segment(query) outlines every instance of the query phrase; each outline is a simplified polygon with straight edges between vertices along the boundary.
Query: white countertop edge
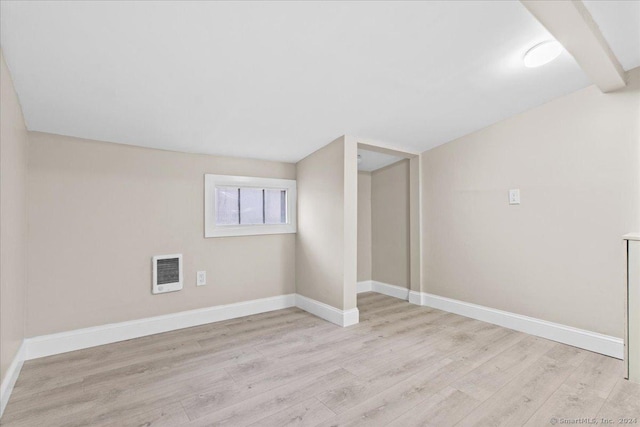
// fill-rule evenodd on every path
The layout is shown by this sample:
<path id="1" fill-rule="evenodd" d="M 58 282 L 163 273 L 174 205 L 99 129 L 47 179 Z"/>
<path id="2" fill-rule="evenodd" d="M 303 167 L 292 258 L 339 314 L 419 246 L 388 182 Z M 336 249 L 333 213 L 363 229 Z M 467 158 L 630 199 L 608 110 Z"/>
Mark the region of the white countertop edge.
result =
<path id="1" fill-rule="evenodd" d="M 624 235 L 623 238 L 625 240 L 629 240 L 640 241 L 640 233 L 634 232 L 636 233 L 629 233 Z"/>

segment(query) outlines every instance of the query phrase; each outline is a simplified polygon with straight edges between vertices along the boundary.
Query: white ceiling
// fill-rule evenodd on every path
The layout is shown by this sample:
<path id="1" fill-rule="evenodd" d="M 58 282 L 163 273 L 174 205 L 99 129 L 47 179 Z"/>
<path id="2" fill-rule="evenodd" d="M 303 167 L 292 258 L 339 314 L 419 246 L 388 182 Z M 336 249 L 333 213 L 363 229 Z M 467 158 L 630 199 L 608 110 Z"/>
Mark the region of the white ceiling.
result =
<path id="1" fill-rule="evenodd" d="M 358 167 L 358 171 L 364 171 L 371 172 L 389 165 L 402 160 L 402 158 L 386 154 L 362 149 L 358 149 L 359 160 Z"/>
<path id="2" fill-rule="evenodd" d="M 296 161 L 345 133 L 392 143 L 402 150 L 423 151 L 588 85 L 588 79 L 568 53 L 544 67 L 525 69 L 520 58 L 529 47 L 551 37 L 519 2 L 138 2 L 107 2 L 1 1 L 1 43 L 17 89 L 29 129 L 107 141 L 173 150 L 290 161 Z M 625 64 L 635 64 L 625 33 L 616 33 L 614 6 L 598 5 L 604 16 L 614 16 L 611 42 L 621 40 L 614 50 Z"/>

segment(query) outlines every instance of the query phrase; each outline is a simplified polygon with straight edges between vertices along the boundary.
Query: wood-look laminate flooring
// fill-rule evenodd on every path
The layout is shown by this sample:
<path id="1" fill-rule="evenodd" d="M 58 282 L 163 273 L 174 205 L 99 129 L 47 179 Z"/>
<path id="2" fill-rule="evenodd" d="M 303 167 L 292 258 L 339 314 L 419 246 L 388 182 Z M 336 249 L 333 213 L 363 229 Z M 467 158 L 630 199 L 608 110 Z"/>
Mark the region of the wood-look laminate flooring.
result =
<path id="1" fill-rule="evenodd" d="M 620 418 L 640 418 L 640 385 L 623 380 L 623 363 L 619 360 L 442 311 L 418 306 L 376 293 L 359 294 L 360 324 L 343 329 L 295 308 L 276 311 L 92 348 L 25 362 L 1 423 L 6 427 L 23 426 L 327 426 L 350 425 L 391 426 L 540 426 L 551 425 L 552 419 L 563 420 L 581 418 L 605 418 L 617 426 Z"/>

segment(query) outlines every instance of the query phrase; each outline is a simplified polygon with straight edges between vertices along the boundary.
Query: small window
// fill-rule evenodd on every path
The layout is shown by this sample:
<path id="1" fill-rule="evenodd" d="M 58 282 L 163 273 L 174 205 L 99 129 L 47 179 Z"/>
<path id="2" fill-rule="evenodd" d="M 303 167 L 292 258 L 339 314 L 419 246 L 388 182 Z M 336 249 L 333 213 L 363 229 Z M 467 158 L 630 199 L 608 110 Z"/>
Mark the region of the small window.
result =
<path id="1" fill-rule="evenodd" d="M 214 237 L 290 233 L 296 233 L 296 180 L 290 180 L 214 175 L 205 175 L 205 237 Z"/>
<path id="2" fill-rule="evenodd" d="M 235 188 L 229 187 L 215 187 L 216 216 L 215 220 L 216 226 L 240 225 L 287 224 L 287 189 L 240 187 Z"/>

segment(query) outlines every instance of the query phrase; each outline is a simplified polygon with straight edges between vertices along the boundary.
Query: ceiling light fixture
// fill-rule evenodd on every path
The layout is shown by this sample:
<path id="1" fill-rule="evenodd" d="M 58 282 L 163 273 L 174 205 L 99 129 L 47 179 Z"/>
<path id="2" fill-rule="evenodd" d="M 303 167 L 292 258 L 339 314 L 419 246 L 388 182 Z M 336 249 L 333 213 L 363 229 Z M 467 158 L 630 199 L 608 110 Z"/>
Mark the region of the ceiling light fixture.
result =
<path id="1" fill-rule="evenodd" d="M 558 42 L 554 40 L 549 40 L 538 44 L 529 49 L 525 54 L 523 59 L 526 67 L 531 68 L 542 66 L 550 62 L 559 56 L 563 49 L 562 45 Z"/>

